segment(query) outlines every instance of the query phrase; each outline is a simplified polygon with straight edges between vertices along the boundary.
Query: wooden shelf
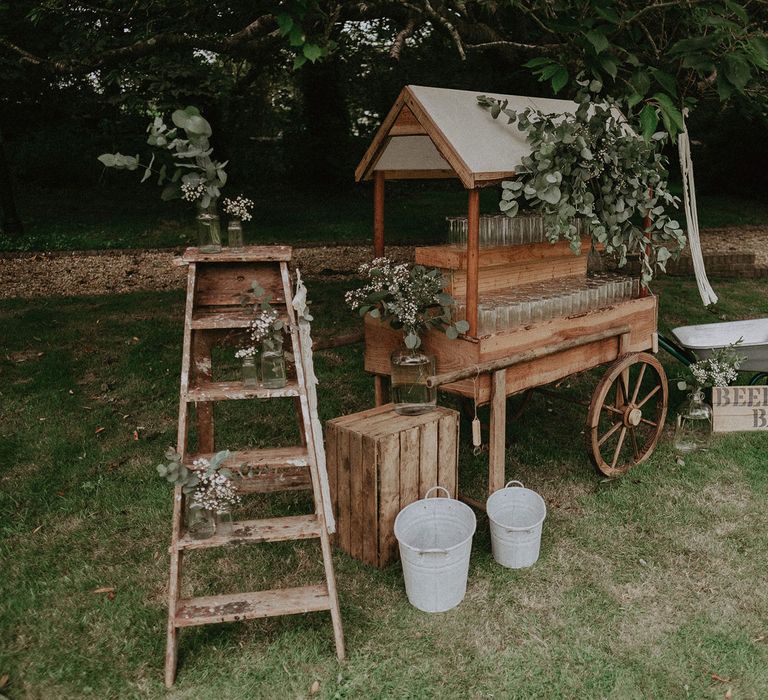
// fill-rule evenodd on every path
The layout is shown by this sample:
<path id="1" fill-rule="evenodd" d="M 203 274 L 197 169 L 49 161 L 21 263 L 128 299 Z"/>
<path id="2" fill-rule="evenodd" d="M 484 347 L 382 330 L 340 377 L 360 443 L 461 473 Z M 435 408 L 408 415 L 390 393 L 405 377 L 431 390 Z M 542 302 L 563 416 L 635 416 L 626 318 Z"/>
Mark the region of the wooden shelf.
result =
<path id="1" fill-rule="evenodd" d="M 517 265 L 527 265 L 576 257 L 570 247 L 570 243 L 566 241 L 559 241 L 553 244 L 548 242 L 520 245 L 514 245 L 480 248 L 478 267 L 483 268 Z M 419 264 L 454 270 L 467 271 L 467 247 L 455 245 L 437 245 L 439 246 L 415 247 L 415 262 Z M 581 254 L 585 256 L 589 253 L 591 242 L 585 238 L 582 242 Z"/>
<path id="2" fill-rule="evenodd" d="M 299 396 L 298 384 L 294 381 L 289 381 L 286 386 L 279 389 L 272 389 L 260 387 L 247 387 L 241 382 L 211 382 L 188 388 L 186 395 L 186 401 L 203 402 L 225 400 L 237 400 L 257 398 L 277 398 Z"/>
<path id="3" fill-rule="evenodd" d="M 265 448 L 254 448 L 234 451 L 230 451 L 230 456 L 223 464 L 229 468 L 245 465 L 259 466 L 284 467 L 294 466 L 303 467 L 308 465 L 308 454 L 305 447 L 289 447 Z M 183 463 L 189 467 L 198 458 L 209 460 L 213 457 L 215 453 L 190 453 Z"/>
<path id="4" fill-rule="evenodd" d="M 246 246 L 240 249 L 235 250 L 225 247 L 218 253 L 203 253 L 196 247 L 187 248 L 180 259 L 184 262 L 205 262 L 210 263 L 223 262 L 253 262 L 257 263 L 274 262 L 290 262 L 293 249 L 289 246 Z"/>
<path id="5" fill-rule="evenodd" d="M 244 494 L 267 493 L 310 489 L 312 485 L 308 467 L 309 459 L 306 447 L 280 447 L 231 451 L 228 459 L 224 461 L 224 466 L 234 469 L 248 465 L 255 472 L 253 477 L 241 477 L 235 472 L 232 478 L 239 492 Z M 201 453 L 199 454 L 188 454 L 184 462 L 187 467 L 191 467 L 195 459 L 202 458 L 210 460 L 214 453 Z"/>
<path id="6" fill-rule="evenodd" d="M 253 312 L 239 307 L 229 309 L 221 308 L 212 310 L 200 309 L 193 314 L 191 325 L 192 329 L 228 329 L 247 328 L 255 317 Z M 288 320 L 287 316 L 282 316 L 283 323 L 288 325 Z"/>
<path id="7" fill-rule="evenodd" d="M 315 514 L 233 522 L 230 535 L 217 535 L 203 540 L 190 538 L 186 532 L 182 533 L 177 545 L 179 549 L 201 549 L 219 547 L 250 543 L 256 543 L 311 539 L 320 537 L 320 525 Z"/>
<path id="8" fill-rule="evenodd" d="M 223 622 L 229 622 L 301 613 L 329 610 L 331 605 L 326 584 L 255 592 L 180 599 L 177 604 L 174 623 L 177 628 Z"/>

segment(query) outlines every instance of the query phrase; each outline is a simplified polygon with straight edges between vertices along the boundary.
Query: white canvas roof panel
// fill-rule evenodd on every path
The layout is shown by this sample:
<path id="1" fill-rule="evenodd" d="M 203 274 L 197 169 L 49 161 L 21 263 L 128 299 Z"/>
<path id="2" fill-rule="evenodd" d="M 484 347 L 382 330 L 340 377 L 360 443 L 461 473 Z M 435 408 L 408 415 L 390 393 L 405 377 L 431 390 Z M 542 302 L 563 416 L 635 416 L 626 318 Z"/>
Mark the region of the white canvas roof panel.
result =
<path id="1" fill-rule="evenodd" d="M 529 107 L 551 113 L 574 113 L 577 107 L 574 101 L 417 86 L 406 86 L 385 119 L 357 171 L 357 180 L 370 177 L 375 170 L 389 172 L 424 171 L 427 178 L 430 171 L 453 170 L 467 188 L 512 176 L 520 164 L 522 158 L 530 153 L 525 134 L 507 123 L 504 117 L 494 120 L 488 110 L 478 105 L 476 96 L 483 94 L 502 100 L 507 99 L 511 109 L 521 110 Z M 392 128 L 404 106 L 412 112 L 422 129 L 421 135 L 412 134 L 400 135 Z"/>

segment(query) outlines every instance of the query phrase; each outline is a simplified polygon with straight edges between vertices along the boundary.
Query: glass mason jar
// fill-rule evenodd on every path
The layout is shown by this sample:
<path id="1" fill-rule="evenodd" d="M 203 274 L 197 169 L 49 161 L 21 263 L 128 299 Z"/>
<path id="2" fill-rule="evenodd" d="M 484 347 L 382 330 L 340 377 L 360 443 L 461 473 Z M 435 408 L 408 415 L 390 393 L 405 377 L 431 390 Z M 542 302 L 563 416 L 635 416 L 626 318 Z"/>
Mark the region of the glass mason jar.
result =
<path id="1" fill-rule="evenodd" d="M 244 247 L 244 238 L 242 222 L 240 219 L 233 219 L 228 222 L 227 233 L 228 246 L 232 249 L 240 249 Z"/>
<path id="2" fill-rule="evenodd" d="M 216 534 L 222 536 L 231 536 L 233 533 L 233 519 L 231 511 L 232 510 L 227 509 L 223 510 L 216 511 Z"/>
<path id="3" fill-rule="evenodd" d="M 193 539 L 198 540 L 202 540 L 210 538 L 216 534 L 216 513 L 211 510 L 193 506 L 189 503 L 190 499 L 185 497 L 186 509 L 185 515 L 186 523 L 186 533 Z"/>
<path id="4" fill-rule="evenodd" d="M 216 200 L 211 200 L 210 204 L 206 207 L 198 205 L 197 221 L 199 248 L 203 253 L 217 253 L 221 251 L 222 246 L 221 225 L 217 209 L 217 204 Z"/>
<path id="5" fill-rule="evenodd" d="M 437 403 L 437 389 L 427 387 L 426 382 L 428 377 L 435 374 L 435 357 L 418 351 L 405 349 L 396 351 L 391 356 L 391 396 L 397 413 L 403 415 L 419 415 L 434 409 Z"/>
<path id="6" fill-rule="evenodd" d="M 256 356 L 247 356 L 242 358 L 242 379 L 244 387 L 256 387 L 259 383 L 258 369 L 256 363 Z"/>
<path id="7" fill-rule="evenodd" d="M 286 369 L 283 351 L 283 344 L 282 340 L 269 339 L 264 341 L 262 345 L 261 361 L 262 377 L 262 386 L 265 388 L 277 389 L 285 387 L 287 383 Z"/>
<path id="8" fill-rule="evenodd" d="M 681 454 L 685 454 L 708 449 L 711 440 L 712 430 L 712 409 L 704 400 L 704 394 L 701 388 L 696 388 L 678 410 L 673 446 L 676 451 Z"/>

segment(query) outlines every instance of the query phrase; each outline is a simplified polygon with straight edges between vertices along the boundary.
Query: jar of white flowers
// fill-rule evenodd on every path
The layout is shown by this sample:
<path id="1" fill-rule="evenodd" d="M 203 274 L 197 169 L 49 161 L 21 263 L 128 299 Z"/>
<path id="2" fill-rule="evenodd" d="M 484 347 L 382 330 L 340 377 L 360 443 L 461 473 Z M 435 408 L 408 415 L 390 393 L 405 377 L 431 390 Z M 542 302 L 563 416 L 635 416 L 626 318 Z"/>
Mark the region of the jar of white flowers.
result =
<path id="1" fill-rule="evenodd" d="M 347 292 L 345 299 L 348 305 L 362 316 L 368 314 L 389 323 L 392 328 L 403 330 L 404 347 L 391 355 L 391 374 L 392 396 L 396 412 L 405 415 L 417 415 L 433 409 L 437 401 L 437 390 L 426 385 L 427 378 L 435 373 L 435 357 L 421 351 L 421 335 L 429 329 L 434 328 L 444 331 L 449 338 L 457 338 L 459 334 L 468 330 L 468 324 L 465 320 L 452 321 L 450 309 L 454 299 L 444 291 L 444 279 L 440 270 L 426 268 L 419 265 L 398 264 L 387 258 L 378 258 L 360 266 L 359 273 L 368 279 L 362 287 Z"/>

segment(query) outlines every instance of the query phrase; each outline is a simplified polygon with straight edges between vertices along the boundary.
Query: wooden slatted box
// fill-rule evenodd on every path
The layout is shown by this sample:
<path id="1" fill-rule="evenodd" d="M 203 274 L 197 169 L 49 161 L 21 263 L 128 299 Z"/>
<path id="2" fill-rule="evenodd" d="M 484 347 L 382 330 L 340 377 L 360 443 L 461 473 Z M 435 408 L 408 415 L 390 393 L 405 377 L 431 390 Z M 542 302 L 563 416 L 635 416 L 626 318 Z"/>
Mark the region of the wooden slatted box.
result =
<path id="1" fill-rule="evenodd" d="M 390 403 L 380 407 L 332 420 L 326 424 L 326 458 L 337 529 L 336 543 L 352 556 L 376 567 L 384 567 L 398 557 L 398 547 L 394 532 L 394 521 L 400 509 L 424 496 L 427 489 L 436 485 L 445 486 L 455 499 L 457 493 L 459 416 L 457 412 L 441 407 L 420 416 L 399 416 Z"/>

